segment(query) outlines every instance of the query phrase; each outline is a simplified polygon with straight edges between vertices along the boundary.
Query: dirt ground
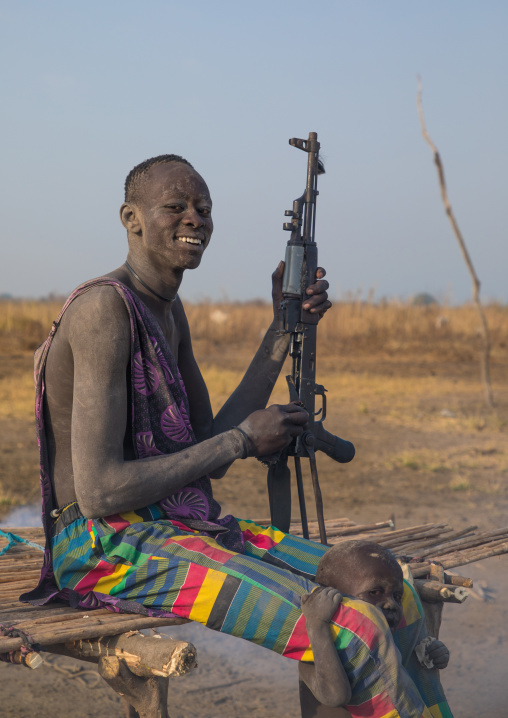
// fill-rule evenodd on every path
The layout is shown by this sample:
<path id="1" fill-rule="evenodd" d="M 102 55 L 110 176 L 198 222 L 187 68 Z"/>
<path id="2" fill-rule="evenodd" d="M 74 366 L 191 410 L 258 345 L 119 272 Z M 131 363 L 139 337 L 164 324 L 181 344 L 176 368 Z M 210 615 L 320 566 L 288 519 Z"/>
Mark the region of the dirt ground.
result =
<path id="1" fill-rule="evenodd" d="M 319 455 L 319 470 L 327 517 L 345 516 L 364 523 L 394 517 L 397 527 L 444 520 L 458 529 L 474 523 L 483 528 L 508 526 L 508 358 L 492 366 L 496 410 L 485 410 L 475 363 L 445 362 L 422 358 L 375 358 L 363 355 L 342 360 L 329 357 L 321 363 L 322 381 L 329 388 L 327 429 L 355 442 L 358 454 L 350 465 L 340 466 Z M 195 624 L 170 630 L 196 643 L 200 667 L 188 676 L 171 681 L 170 715 L 174 718 L 239 718 L 248 714 L 253 718 L 298 716 L 296 668 L 293 662 L 241 641 L 217 635 Z M 508 684 L 504 678 L 508 644 L 508 555 L 461 568 L 460 573 L 474 578 L 477 592 L 462 605 L 446 605 L 441 636 L 451 650 L 451 662 L 441 677 L 456 718 L 508 717 Z M 42 668 L 35 671 L 0 663 L 0 718 L 48 718 L 58 716 L 113 718 L 123 715 L 118 698 L 93 672 L 93 667 L 61 657 L 50 657 Z M 8 515 L 19 503 L 32 504 L 37 501 L 37 456 L 32 420 L 21 412 L 2 410 L 0 417 L 0 487 L 3 506 L 0 521 L 33 524 L 33 515 L 19 513 L 11 520 Z M 254 460 L 235 463 L 225 479 L 215 484 L 216 494 L 226 512 L 257 519 L 268 515 L 264 467 Z M 0 356 L 0 381 L 10 378 L 20 388 L 30 374 L 31 356 L 22 352 L 15 356 Z M 237 365 L 227 356 L 202 364 L 208 384 L 219 366 L 235 375 Z M 217 406 L 230 387 L 224 385 L 212 399 Z M 286 401 L 283 385 L 277 389 L 275 400 Z M 311 515 L 312 497 L 308 494 L 308 507 Z"/>

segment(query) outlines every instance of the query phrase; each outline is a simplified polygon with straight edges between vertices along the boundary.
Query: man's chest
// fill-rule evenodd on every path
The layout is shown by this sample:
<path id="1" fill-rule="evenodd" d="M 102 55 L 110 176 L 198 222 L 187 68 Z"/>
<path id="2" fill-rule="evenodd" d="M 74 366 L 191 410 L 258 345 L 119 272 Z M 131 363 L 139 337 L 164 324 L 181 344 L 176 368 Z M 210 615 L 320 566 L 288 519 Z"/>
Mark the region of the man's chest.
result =
<path id="1" fill-rule="evenodd" d="M 165 349 L 168 349 L 174 360 L 178 365 L 179 353 L 179 349 L 181 338 L 178 325 L 172 313 L 164 317 L 156 317 L 158 328 L 164 339 L 166 345 Z"/>

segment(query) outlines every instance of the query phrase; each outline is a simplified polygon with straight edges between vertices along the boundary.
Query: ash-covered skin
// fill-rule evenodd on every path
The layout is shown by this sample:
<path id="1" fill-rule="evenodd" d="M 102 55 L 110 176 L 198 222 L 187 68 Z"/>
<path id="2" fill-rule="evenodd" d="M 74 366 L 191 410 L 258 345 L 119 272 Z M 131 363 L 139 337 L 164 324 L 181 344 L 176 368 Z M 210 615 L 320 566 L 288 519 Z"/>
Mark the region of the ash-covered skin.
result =
<path id="1" fill-rule="evenodd" d="M 331 658 L 331 649 L 334 645 L 327 625 L 337 610 L 344 594 L 377 606 L 382 612 L 393 635 L 402 620 L 403 573 L 400 566 L 392 553 L 376 543 L 360 540 L 337 543 L 325 553 L 319 563 L 316 575 L 316 582 L 322 585 L 312 593 L 302 597 L 302 610 L 305 615 L 314 656 L 314 664 L 299 664 L 302 718 L 340 718 L 344 715 L 339 708 L 347 703 L 341 696 L 347 695 L 347 679 L 342 665 L 338 666 Z M 435 668 L 443 669 L 448 665 L 449 651 L 441 641 L 435 639 L 425 650 L 434 663 Z"/>
<path id="2" fill-rule="evenodd" d="M 322 585 L 331 586 L 344 594 L 356 597 L 381 609 L 393 634 L 402 619 L 403 574 L 400 566 L 391 552 L 372 542 L 362 541 L 349 541 L 335 545 L 328 551 L 320 562 L 315 580 Z"/>
<path id="3" fill-rule="evenodd" d="M 348 704 L 352 694 L 350 685 L 344 668 L 340 660 L 329 630 L 329 624 L 336 613 L 342 600 L 342 594 L 334 588 L 321 586 L 315 589 L 312 593 L 302 596 L 301 607 L 306 620 L 306 628 L 314 655 L 315 664 L 299 663 L 300 684 L 302 683 L 310 689 L 310 694 L 300 685 L 300 692 L 302 707 L 302 715 L 312 715 L 312 712 L 305 712 L 304 708 L 307 704 L 311 705 L 316 702 L 314 697 L 318 697 L 321 704 L 328 707 L 342 706 Z"/>
<path id="4" fill-rule="evenodd" d="M 174 454 L 136 460 L 127 411 L 131 344 L 129 318 L 123 301 L 112 286 L 99 286 L 78 297 L 66 310 L 52 344 L 46 363 L 44 417 L 47 432 L 50 469 L 57 505 L 61 506 L 77 500 L 85 517 L 98 518 L 135 509 L 161 500 L 207 473 L 220 479 L 234 460 L 250 455 L 265 456 L 276 453 L 302 432 L 309 415 L 301 408 L 291 404 L 265 408 L 288 351 L 288 336 L 278 336 L 276 321 L 272 323 L 238 388 L 214 418 L 206 386 L 194 357 L 188 323 L 178 292 L 185 270 L 198 267 L 212 236 L 211 197 L 205 181 L 191 166 L 178 161 L 164 161 L 149 167 L 137 183 L 135 194 L 120 208 L 120 218 L 128 234 L 128 263 L 149 287 L 170 302 L 160 299 L 139 282 L 124 265 L 105 275 L 124 284 L 142 300 L 157 320 L 177 362 L 189 397 L 190 419 L 199 443 Z M 306 301 L 309 310 L 322 316 L 330 306 L 324 270 L 319 269 Z M 283 266 L 281 262 L 272 276 L 272 294 L 275 318 L 280 304 Z"/>
<path id="5" fill-rule="evenodd" d="M 213 231 L 212 202 L 208 188 L 202 177 L 189 166 L 179 162 L 159 164 L 152 167 L 147 174 L 136 202 L 125 202 L 120 209 L 120 219 L 128 231 L 129 245 L 128 261 L 142 278 L 144 270 L 149 271 L 153 282 L 154 269 L 163 276 L 157 277 L 165 291 L 157 292 L 166 298 L 174 297 L 184 270 L 197 268 L 208 245 Z"/>

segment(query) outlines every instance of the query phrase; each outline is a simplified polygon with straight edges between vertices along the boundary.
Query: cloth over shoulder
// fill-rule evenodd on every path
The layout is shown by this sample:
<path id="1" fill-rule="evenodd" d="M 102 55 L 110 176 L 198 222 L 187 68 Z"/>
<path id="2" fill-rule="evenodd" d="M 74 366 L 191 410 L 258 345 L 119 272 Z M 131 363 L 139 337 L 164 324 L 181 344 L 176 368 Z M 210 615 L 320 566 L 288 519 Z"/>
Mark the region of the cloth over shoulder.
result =
<path id="1" fill-rule="evenodd" d="M 51 512 L 57 509 L 51 484 L 47 442 L 44 423 L 45 368 L 48 354 L 64 313 L 76 298 L 96 287 L 108 285 L 114 287 L 124 301 L 129 316 L 131 331 L 131 351 L 128 393 L 132 422 L 132 441 L 137 459 L 175 453 L 196 443 L 196 439 L 189 418 L 189 404 L 185 388 L 176 362 L 155 317 L 141 300 L 122 283 L 108 278 L 97 278 L 81 285 L 71 294 L 53 325 L 48 338 L 35 352 L 36 426 L 40 457 L 40 469 L 42 500 L 42 517 L 46 538 L 45 558 L 39 585 L 36 590 L 23 595 L 22 599 L 35 603 L 43 603 L 54 598 L 65 598 L 58 589 L 53 575 L 50 545 L 51 533 L 54 522 Z M 183 529 L 197 530 L 212 536 L 227 549 L 243 554 L 243 537 L 237 520 L 232 516 L 220 517 L 221 507 L 213 497 L 211 482 L 207 475 L 169 496 L 158 504 L 168 518 Z"/>

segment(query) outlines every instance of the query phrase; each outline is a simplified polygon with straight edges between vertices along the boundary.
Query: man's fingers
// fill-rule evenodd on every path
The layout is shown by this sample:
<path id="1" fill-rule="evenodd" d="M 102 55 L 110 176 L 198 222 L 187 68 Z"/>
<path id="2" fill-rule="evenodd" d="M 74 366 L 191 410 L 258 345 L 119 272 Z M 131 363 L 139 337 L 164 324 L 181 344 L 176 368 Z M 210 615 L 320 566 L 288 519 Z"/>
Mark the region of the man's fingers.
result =
<path id="1" fill-rule="evenodd" d="M 309 419 L 309 415 L 307 411 L 303 408 L 293 404 L 288 406 L 287 410 L 285 411 L 286 415 L 284 422 L 287 425 L 302 427 L 307 423 Z"/>
<path id="2" fill-rule="evenodd" d="M 272 279 L 275 280 L 282 279 L 285 265 L 285 261 L 281 260 L 272 274 Z"/>
<path id="3" fill-rule="evenodd" d="M 276 269 L 272 274 L 272 299 L 274 315 L 274 318 L 277 319 L 280 307 L 280 303 L 282 298 L 282 287 L 284 268 L 285 264 L 284 261 L 280 261 Z"/>
<path id="4" fill-rule="evenodd" d="M 332 306 L 331 303 L 328 299 L 327 291 L 329 287 L 329 283 L 325 280 L 320 280 L 308 287 L 306 291 L 307 297 L 303 305 L 303 308 L 313 314 L 318 314 L 322 315 Z"/>
<path id="5" fill-rule="evenodd" d="M 310 295 L 317 295 L 325 293 L 329 288 L 329 284 L 327 280 L 322 279 L 311 285 L 307 288 L 306 293 Z"/>
<path id="6" fill-rule="evenodd" d="M 307 414 L 306 410 L 302 407 L 300 403 L 299 403 L 295 402 L 291 402 L 286 405 L 281 405 L 280 408 L 287 413 L 303 413 Z"/>
<path id="7" fill-rule="evenodd" d="M 285 405 L 273 405 L 266 409 L 253 412 L 244 420 L 238 428 L 245 432 L 251 443 L 250 455 L 261 457 L 270 457 L 277 454 L 291 442 L 293 438 L 301 435 L 309 419 L 309 413 L 295 402 Z"/>
<path id="8" fill-rule="evenodd" d="M 312 314 L 318 314 L 321 316 L 333 305 L 328 299 L 315 305 L 312 305 L 308 303 L 305 304 L 304 308 Z"/>
<path id="9" fill-rule="evenodd" d="M 282 282 L 285 264 L 284 261 L 280 261 L 276 269 L 272 274 L 272 299 L 279 301 L 282 295 Z"/>

